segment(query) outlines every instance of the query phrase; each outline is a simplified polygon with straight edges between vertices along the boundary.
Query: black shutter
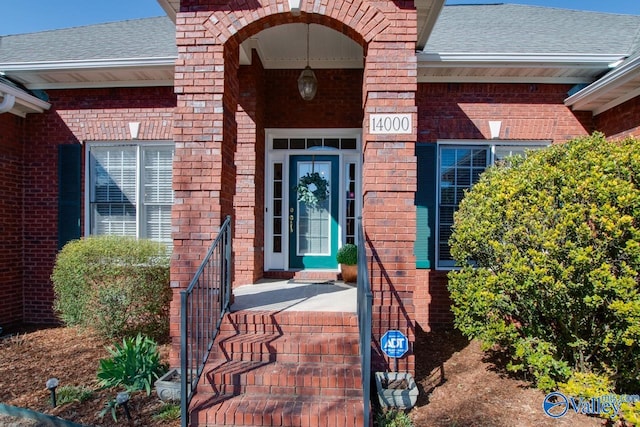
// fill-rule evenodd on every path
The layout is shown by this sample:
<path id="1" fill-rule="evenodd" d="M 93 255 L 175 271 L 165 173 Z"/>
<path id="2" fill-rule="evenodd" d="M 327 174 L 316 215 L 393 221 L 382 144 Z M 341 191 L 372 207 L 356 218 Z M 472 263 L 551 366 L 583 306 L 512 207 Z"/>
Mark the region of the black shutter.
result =
<path id="1" fill-rule="evenodd" d="M 416 268 L 430 268 L 435 267 L 435 226 L 437 191 L 437 144 L 416 144 L 417 170 L 417 188 L 415 200 L 416 208 L 416 239 L 414 251 L 416 259 Z"/>
<path id="2" fill-rule="evenodd" d="M 67 242 L 81 237 L 80 229 L 81 203 L 81 146 L 75 144 L 71 145 L 58 145 L 58 249 L 61 249 Z"/>

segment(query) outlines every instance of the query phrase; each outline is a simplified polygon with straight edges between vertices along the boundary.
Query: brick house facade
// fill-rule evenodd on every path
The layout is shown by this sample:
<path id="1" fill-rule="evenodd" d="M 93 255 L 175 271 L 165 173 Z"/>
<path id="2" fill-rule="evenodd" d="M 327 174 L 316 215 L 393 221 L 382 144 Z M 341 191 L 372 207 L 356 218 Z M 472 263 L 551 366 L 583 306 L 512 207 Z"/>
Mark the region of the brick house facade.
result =
<path id="1" fill-rule="evenodd" d="M 89 159 L 92 147 L 119 147 L 124 143 L 139 147 L 173 145 L 173 202 L 170 221 L 173 246 L 171 281 L 175 297 L 171 308 L 172 364 L 177 364 L 179 292 L 188 284 L 226 214 L 234 219 L 234 286 L 253 283 L 279 268 L 270 269 L 268 247 L 274 233 L 270 207 L 274 131 L 322 130 L 328 135 L 357 131 L 358 208 L 366 234 L 373 294 L 373 338 L 377 364 L 384 369 L 391 362 L 379 353 L 379 340 L 385 330 L 400 329 L 412 340 L 417 327 L 426 331 L 451 324 L 446 278 L 445 227 L 441 223 L 447 211 L 437 203 L 445 191 L 443 175 L 439 175 L 446 155 L 473 149 L 485 156 L 484 165 L 489 164 L 496 151 L 557 143 L 598 130 L 613 138 L 640 136 L 640 97 L 622 98 L 640 87 L 640 72 L 633 55 L 638 46 L 629 43 L 626 53 L 602 51 L 590 56 L 583 52 L 568 52 L 566 57 L 515 59 L 504 53 L 502 58 L 464 59 L 434 63 L 427 40 L 432 32 L 437 42 L 439 14 L 449 24 L 459 18 L 436 0 L 380 2 L 366 0 L 292 3 L 275 0 L 261 2 L 161 1 L 173 21 L 177 49 L 170 61 L 171 82 L 132 81 L 130 76 L 107 82 L 97 79 L 84 87 L 77 82 L 50 84 L 30 81 L 28 73 L 12 65 L 18 62 L 0 48 L 0 69 L 8 80 L 0 80 L 0 96 L 7 98 L 9 78 L 28 98 L 44 89 L 48 108 L 0 113 L 0 172 L 4 189 L 0 204 L 2 274 L 0 278 L 0 324 L 56 322 L 52 307 L 53 294 L 49 277 L 65 230 L 82 235 L 91 234 Z M 300 67 L 271 67 L 255 48 L 242 58 L 242 45 L 270 29 L 298 24 L 300 28 L 323 28 L 346 37 L 362 54 L 360 67 L 323 67 L 315 70 L 320 85 L 313 101 L 303 101 L 295 88 Z M 413 123 L 408 133 L 373 133 L 370 118 L 377 114 L 403 114 Z M 72 217 L 62 213 L 61 195 L 66 185 L 77 186 Z M 630 66 L 612 69 L 613 78 L 603 83 L 598 80 L 616 54 Z M 538 10 L 478 6 L 480 11 L 508 12 L 521 19 Z M 67 183 L 66 164 L 70 153 L 77 170 Z M 414 357 L 400 359 L 400 370 L 414 370 Z M 636 17 L 610 17 L 632 27 L 640 22 Z M 493 136 L 489 122 L 500 122 L 498 133 Z M 129 124 L 139 123 L 139 132 L 134 137 Z M 472 6 L 454 11 L 474 15 Z M 600 84 L 599 90 L 588 94 L 589 84 Z M 443 77 L 438 71 L 444 67 L 455 70 Z M 55 70 L 37 70 L 44 75 Z"/>

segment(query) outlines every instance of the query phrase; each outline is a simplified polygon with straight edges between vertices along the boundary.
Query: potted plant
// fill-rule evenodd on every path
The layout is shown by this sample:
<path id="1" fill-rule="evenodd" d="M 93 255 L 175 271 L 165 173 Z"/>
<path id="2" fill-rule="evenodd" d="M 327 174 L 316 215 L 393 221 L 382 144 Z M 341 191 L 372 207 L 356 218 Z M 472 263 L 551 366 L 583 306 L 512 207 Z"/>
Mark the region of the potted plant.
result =
<path id="1" fill-rule="evenodd" d="M 353 244 L 344 244 L 338 251 L 336 257 L 337 262 L 340 264 L 343 281 L 348 283 L 351 282 L 351 283 L 356 282 L 357 278 L 357 246 Z"/>

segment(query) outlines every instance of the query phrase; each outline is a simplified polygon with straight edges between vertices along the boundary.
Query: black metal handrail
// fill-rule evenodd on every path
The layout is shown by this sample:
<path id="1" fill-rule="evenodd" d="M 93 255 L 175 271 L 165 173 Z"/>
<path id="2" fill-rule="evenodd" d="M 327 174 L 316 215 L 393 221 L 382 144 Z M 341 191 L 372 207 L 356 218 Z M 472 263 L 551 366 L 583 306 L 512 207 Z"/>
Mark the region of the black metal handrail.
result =
<path id="1" fill-rule="evenodd" d="M 231 279 L 231 253 L 232 248 L 231 217 L 227 216 L 217 236 L 187 289 L 181 292 L 181 347 L 180 351 L 181 375 L 181 426 L 186 427 L 189 421 L 189 406 L 194 392 L 219 331 L 222 320 L 229 308 Z"/>
<path id="2" fill-rule="evenodd" d="M 357 309 L 359 333 L 359 344 L 361 363 L 361 375 L 363 391 L 364 417 L 364 426 L 369 427 L 370 423 L 370 404 L 371 382 L 371 346 L 372 324 L 372 302 L 373 298 L 369 276 L 366 251 L 366 242 L 362 224 L 362 218 L 358 218 L 358 253 L 357 276 Z"/>

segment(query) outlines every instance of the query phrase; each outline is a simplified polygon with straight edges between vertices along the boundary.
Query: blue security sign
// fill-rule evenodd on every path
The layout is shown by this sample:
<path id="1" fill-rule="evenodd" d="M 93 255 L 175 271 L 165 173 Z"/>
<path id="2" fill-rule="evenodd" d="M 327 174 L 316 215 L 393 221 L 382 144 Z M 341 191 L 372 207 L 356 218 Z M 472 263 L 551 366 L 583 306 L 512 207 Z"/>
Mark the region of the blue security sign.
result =
<path id="1" fill-rule="evenodd" d="M 401 332 L 397 330 L 389 330 L 382 336 L 381 341 L 381 346 L 383 351 L 388 357 L 393 358 L 401 358 L 408 350 L 408 340 L 406 336 Z"/>

